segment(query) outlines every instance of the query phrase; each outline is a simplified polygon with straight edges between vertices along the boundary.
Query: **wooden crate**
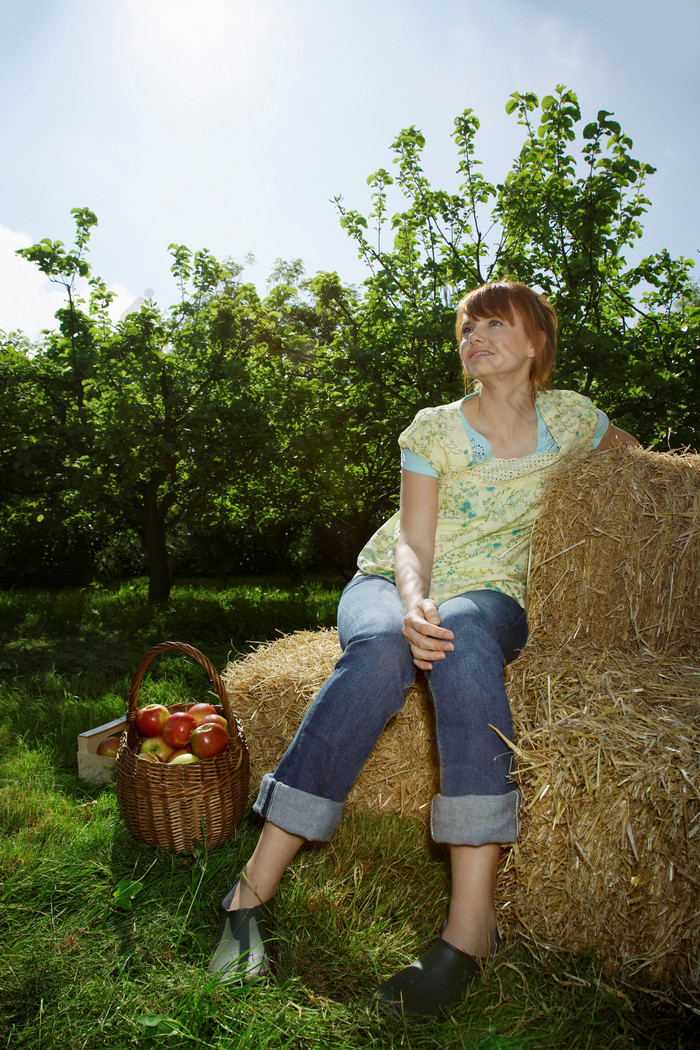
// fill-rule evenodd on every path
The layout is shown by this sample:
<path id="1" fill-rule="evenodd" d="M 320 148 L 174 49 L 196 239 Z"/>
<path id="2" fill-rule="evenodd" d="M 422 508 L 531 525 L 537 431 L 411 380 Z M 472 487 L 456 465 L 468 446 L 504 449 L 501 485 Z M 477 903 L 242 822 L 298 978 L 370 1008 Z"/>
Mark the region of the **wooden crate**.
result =
<path id="1" fill-rule="evenodd" d="M 121 718 L 89 730 L 79 735 L 77 739 L 77 750 L 78 772 L 80 778 L 93 785 L 103 784 L 115 779 L 116 775 L 116 759 L 96 754 L 97 748 L 101 741 L 110 736 L 119 735 L 126 729 L 126 718 Z"/>

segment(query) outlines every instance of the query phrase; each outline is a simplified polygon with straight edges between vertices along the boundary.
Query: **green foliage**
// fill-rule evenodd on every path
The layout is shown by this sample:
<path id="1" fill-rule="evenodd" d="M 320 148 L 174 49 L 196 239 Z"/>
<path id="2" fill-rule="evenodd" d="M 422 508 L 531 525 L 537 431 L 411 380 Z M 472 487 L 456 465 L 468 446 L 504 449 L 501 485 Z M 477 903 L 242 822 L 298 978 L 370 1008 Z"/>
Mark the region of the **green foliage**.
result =
<path id="1" fill-rule="evenodd" d="M 415 408 L 454 396 L 456 367 L 452 326 L 455 302 L 464 292 L 486 280 L 509 276 L 539 288 L 550 297 L 560 318 L 560 356 L 554 382 L 586 392 L 622 426 L 628 425 L 645 443 L 695 443 L 699 402 L 696 352 L 698 333 L 697 293 L 690 280 L 692 260 L 673 260 L 664 250 L 631 266 L 625 258 L 643 235 L 642 218 L 649 205 L 644 185 L 655 169 L 631 155 L 633 144 L 609 111 L 600 110 L 595 120 L 583 125 L 576 93 L 561 86 L 540 101 L 533 93 L 513 93 L 505 108 L 524 128 L 525 140 L 510 172 L 498 186 L 484 181 L 475 152 L 479 121 L 469 108 L 454 120 L 459 186 L 456 194 L 431 188 L 422 168 L 425 139 L 414 126 L 401 132 L 392 146 L 397 173 L 394 179 L 383 169 L 369 177 L 373 206 L 367 218 L 336 200 L 339 216 L 371 270 L 355 327 L 365 348 L 356 373 L 364 394 L 389 387 L 388 405 L 379 399 L 380 418 L 390 420 L 389 435 L 396 434 Z M 392 215 L 391 202 L 399 191 L 402 207 Z"/>
<path id="2" fill-rule="evenodd" d="M 697 332 L 696 294 L 690 281 L 691 260 L 672 260 L 665 250 L 629 266 L 626 256 L 643 234 L 642 218 L 649 206 L 644 184 L 655 168 L 632 157 L 633 142 L 605 109 L 577 135 L 582 116 L 575 93 L 559 87 L 556 95 L 542 98 L 539 126 L 535 127 L 530 117 L 538 102 L 534 95 L 512 94 L 509 105 L 527 134 L 517 161 L 499 190 L 494 214 L 502 234 L 493 259 L 493 273 L 512 274 L 549 294 L 559 314 L 561 351 L 555 382 L 580 389 L 591 396 L 622 425 L 630 428 L 646 443 L 662 443 L 670 431 L 677 446 L 693 442 L 695 413 L 689 413 L 688 396 L 697 405 L 697 372 L 685 330 L 689 320 Z"/>
<path id="3" fill-rule="evenodd" d="M 692 261 L 641 252 L 647 181 L 655 168 L 633 156 L 633 144 L 609 110 L 584 121 L 575 92 L 560 86 L 549 96 L 513 92 L 505 108 L 523 129 L 523 144 L 502 182 L 487 182 L 478 159 L 479 119 L 469 108 L 455 118 L 456 182 L 449 190 L 432 187 L 424 172 L 425 137 L 415 126 L 401 130 L 392 145 L 393 169 L 380 168 L 368 177 L 370 204 L 365 215 L 336 199 L 339 221 L 353 240 L 369 274 L 360 290 L 346 287 L 333 271 L 305 277 L 301 260 L 277 261 L 264 296 L 243 280 L 242 266 L 175 243 L 169 247 L 181 301 L 165 314 L 151 301 L 116 326 L 107 315 L 110 294 L 88 263 L 89 238 L 97 219 L 88 208 L 73 209 L 77 232 L 71 249 L 47 238 L 21 252 L 66 291 L 66 305 L 58 312 L 59 328 L 35 347 L 15 332 L 0 343 L 0 466 L 5 484 L 0 509 L 0 583 L 82 580 L 100 574 L 149 571 L 151 599 L 166 601 L 171 584 L 172 556 L 179 571 L 352 571 L 357 553 L 380 522 L 396 508 L 399 483 L 397 438 L 419 408 L 456 399 L 464 388 L 453 330 L 455 305 L 464 293 L 485 280 L 508 276 L 536 286 L 550 297 L 560 318 L 560 351 L 554 382 L 587 393 L 617 423 L 654 448 L 698 447 L 700 298 L 691 280 Z"/>
<path id="4" fill-rule="evenodd" d="M 28 514 L 45 515 L 44 502 L 66 527 L 74 516 L 77 528 L 96 530 L 100 537 L 115 530 L 135 530 L 143 545 L 150 578 L 152 599 L 166 600 L 170 589 L 168 535 L 179 521 L 203 523 L 213 515 L 217 498 L 236 489 L 236 477 L 259 471 L 258 454 L 265 446 L 270 428 L 249 374 L 256 355 L 257 295 L 252 287 L 239 282 L 240 266 L 218 262 L 206 250 L 192 254 L 185 246 L 171 245 L 174 273 L 182 290 L 182 301 L 165 318 L 151 302 L 116 326 L 106 318 L 102 283 L 91 277 L 86 255 L 90 228 L 97 221 L 90 211 L 76 209 L 76 249 L 68 254 L 60 242 L 43 241 L 22 252 L 67 290 L 68 308 L 59 312 L 60 327 L 39 349 L 7 348 L 2 362 L 14 397 L 4 421 L 4 455 L 15 484 L 15 504 L 7 515 L 10 536 L 17 534 Z M 78 278 L 87 278 L 93 293 L 89 305 L 75 295 Z"/>

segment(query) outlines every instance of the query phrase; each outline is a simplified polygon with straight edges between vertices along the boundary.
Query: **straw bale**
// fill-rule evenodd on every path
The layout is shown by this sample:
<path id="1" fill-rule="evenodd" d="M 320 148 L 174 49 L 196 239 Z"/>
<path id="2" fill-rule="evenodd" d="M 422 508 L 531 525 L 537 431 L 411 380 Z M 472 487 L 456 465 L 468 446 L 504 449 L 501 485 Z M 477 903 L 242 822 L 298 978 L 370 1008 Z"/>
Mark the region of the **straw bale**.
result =
<path id="1" fill-rule="evenodd" d="M 596 944 L 609 961 L 658 975 L 667 971 L 685 975 L 691 998 L 700 1005 L 700 626 L 697 615 L 700 566 L 700 455 L 664 455 L 630 448 L 565 462 L 548 487 L 533 537 L 529 579 L 531 637 L 522 655 L 505 673 L 514 717 L 514 745 L 517 778 L 523 797 L 520 840 L 506 853 L 500 883 L 502 926 L 524 930 L 547 946 L 574 950 Z M 249 743 L 252 783 L 274 769 L 290 742 L 305 711 L 341 655 L 335 630 L 287 635 L 228 665 L 222 676 Z M 407 693 L 405 709 L 388 724 L 348 801 L 375 813 L 390 811 L 425 820 L 438 783 L 433 716 L 426 686 L 417 684 Z"/>
<path id="2" fill-rule="evenodd" d="M 700 574 L 700 455 L 661 454 L 640 449 L 620 448 L 566 460 L 548 486 L 533 537 L 529 581 L 529 613 L 531 632 L 542 631 L 555 643 L 581 638 L 604 647 L 612 645 L 619 649 L 646 648 L 652 651 L 697 652 L 700 641 L 700 624 L 697 616 Z"/>
<path id="3" fill-rule="evenodd" d="M 583 643 L 555 649 L 541 635 L 506 672 L 513 713 L 517 781 L 523 793 L 519 843 L 506 852 L 499 887 L 500 922 L 504 929 L 525 929 L 534 939 L 553 948 L 575 950 L 595 944 L 609 962 L 659 975 L 669 971 L 687 975 L 690 996 L 700 1000 L 700 663 L 688 657 L 637 652 L 633 656 Z M 287 635 L 228 666 L 223 676 L 233 707 L 242 722 L 250 748 L 252 783 L 274 768 L 292 738 L 304 712 L 341 653 L 334 630 Z M 430 799 L 438 788 L 432 712 L 426 686 L 417 684 L 407 694 L 405 710 L 389 723 L 349 797 L 349 803 L 373 812 L 391 811 L 427 821 Z"/>
<path id="4" fill-rule="evenodd" d="M 540 645 L 531 647 L 509 670 L 508 683 L 513 711 L 517 775 L 523 796 L 520 838 L 505 860 L 500 886 L 504 911 L 542 943 L 573 950 L 596 944 L 608 961 L 656 974 L 675 972 L 686 975 L 696 1000 L 700 1003 L 700 663 L 690 658 L 644 653 L 629 655 L 581 644 L 557 651 Z"/>

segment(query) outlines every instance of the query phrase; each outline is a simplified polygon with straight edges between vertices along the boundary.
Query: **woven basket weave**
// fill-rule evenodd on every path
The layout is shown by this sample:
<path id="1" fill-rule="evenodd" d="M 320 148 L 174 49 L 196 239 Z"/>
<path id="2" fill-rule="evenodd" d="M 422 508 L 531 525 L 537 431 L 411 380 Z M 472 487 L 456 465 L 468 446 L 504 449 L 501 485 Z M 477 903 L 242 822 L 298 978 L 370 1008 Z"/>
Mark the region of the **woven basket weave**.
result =
<path id="1" fill-rule="evenodd" d="M 163 642 L 146 653 L 132 679 L 126 728 L 118 749 L 116 782 L 118 802 L 122 818 L 135 838 L 150 845 L 177 852 L 190 851 L 198 840 L 213 848 L 231 837 L 241 819 L 247 803 L 249 786 L 249 752 L 241 725 L 231 710 L 225 686 L 211 662 L 197 649 L 181 642 Z M 214 708 L 227 719 L 229 730 L 229 746 L 223 753 L 197 763 L 176 766 L 140 760 L 138 756 L 144 739 L 136 725 L 139 690 L 144 673 L 155 656 L 163 653 L 184 654 L 202 666 L 208 674 L 221 703 Z M 169 712 L 185 711 L 189 704 L 168 705 Z"/>

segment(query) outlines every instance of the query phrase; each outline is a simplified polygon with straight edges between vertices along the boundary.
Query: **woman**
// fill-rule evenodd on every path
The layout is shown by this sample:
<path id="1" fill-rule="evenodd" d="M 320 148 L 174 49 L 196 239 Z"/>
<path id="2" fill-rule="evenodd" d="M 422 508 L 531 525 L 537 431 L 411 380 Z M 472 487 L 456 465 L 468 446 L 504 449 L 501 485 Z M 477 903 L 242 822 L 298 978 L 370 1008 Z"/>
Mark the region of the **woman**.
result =
<path id="1" fill-rule="evenodd" d="M 556 350 L 556 315 L 544 299 L 520 283 L 504 281 L 482 286 L 468 294 L 458 305 L 456 329 L 465 376 L 477 384 L 475 392 L 455 403 L 421 411 L 401 437 L 402 469 L 400 511 L 374 535 L 358 559 L 359 572 L 344 590 L 338 610 L 338 635 L 344 653 L 304 718 L 296 736 L 274 774 L 265 776 L 254 808 L 265 820 L 261 837 L 238 882 L 223 900 L 217 943 L 208 971 L 222 981 L 254 980 L 270 970 L 268 906 L 289 863 L 305 840 L 329 840 L 340 818 L 346 797 L 386 723 L 400 709 L 418 668 L 425 672 L 434 708 L 441 781 L 430 812 L 432 838 L 449 846 L 452 884 L 449 912 L 440 937 L 424 956 L 377 988 L 377 996 L 386 1006 L 399 1012 L 437 1015 L 459 1002 L 486 957 L 494 953 L 499 943 L 494 896 L 501 845 L 516 841 L 520 795 L 511 778 L 511 758 L 495 728 L 512 740 L 512 723 L 504 683 L 504 664 L 516 656 L 526 642 L 525 589 L 531 529 L 545 482 L 564 455 L 638 442 L 615 426 L 585 398 L 570 391 L 544 391 Z"/>

